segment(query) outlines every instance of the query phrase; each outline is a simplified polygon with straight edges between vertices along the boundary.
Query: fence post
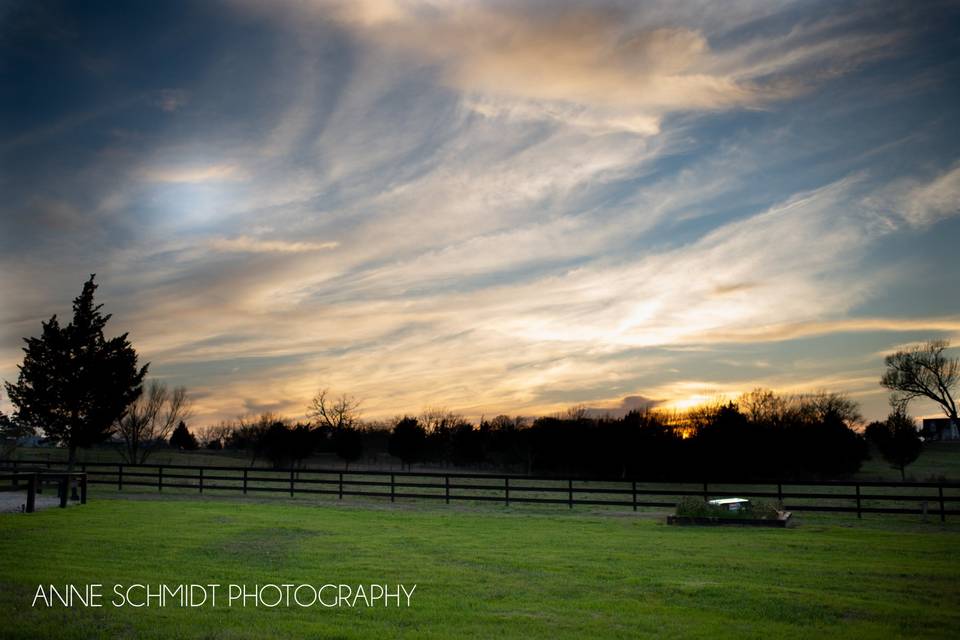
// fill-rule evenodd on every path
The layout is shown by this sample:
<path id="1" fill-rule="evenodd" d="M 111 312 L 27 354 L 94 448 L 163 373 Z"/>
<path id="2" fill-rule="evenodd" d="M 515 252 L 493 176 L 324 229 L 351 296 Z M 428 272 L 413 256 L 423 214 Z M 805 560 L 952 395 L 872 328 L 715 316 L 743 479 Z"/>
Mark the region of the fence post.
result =
<path id="1" fill-rule="evenodd" d="M 448 504 L 450 503 L 450 479 L 448 474 L 445 478 L 445 503 Z"/>
<path id="2" fill-rule="evenodd" d="M 123 464 L 119 464 L 118 467 L 118 490 L 122 490 L 123 488 Z"/>
<path id="3" fill-rule="evenodd" d="M 162 491 L 163 485 L 163 468 L 162 466 L 158 466 L 158 491 Z"/>
<path id="4" fill-rule="evenodd" d="M 294 488 L 295 476 L 294 471 L 292 468 L 290 471 L 290 478 L 289 482 L 290 486 L 289 492 L 290 490 L 290 496 L 293 497 L 294 495 Z"/>
<path id="5" fill-rule="evenodd" d="M 244 467 L 243 472 L 243 494 L 245 495 L 247 494 L 248 478 L 248 469 Z"/>
<path id="6" fill-rule="evenodd" d="M 26 513 L 33 513 L 35 509 L 37 486 L 39 478 L 38 474 L 31 474 L 28 481 L 28 487 L 27 500 L 25 509 Z"/>
<path id="7" fill-rule="evenodd" d="M 68 475 L 64 474 L 61 478 L 58 484 L 59 486 L 59 494 L 60 508 L 66 508 L 67 504 L 69 487 L 70 484 Z"/>
<path id="8" fill-rule="evenodd" d="M 341 499 L 342 501 L 343 495 L 343 474 L 341 471 L 339 474 L 339 499 Z"/>
<path id="9" fill-rule="evenodd" d="M 394 474 L 390 474 L 390 496 L 391 502 L 395 502 L 395 478 Z"/>
<path id="10" fill-rule="evenodd" d="M 204 486 L 203 485 L 203 478 L 204 468 L 200 466 L 199 473 L 199 493 L 202 494 Z"/>
<path id="11" fill-rule="evenodd" d="M 636 482 L 635 479 L 632 483 L 632 505 L 633 511 L 637 511 L 637 491 Z"/>
<path id="12" fill-rule="evenodd" d="M 783 504 L 782 487 L 782 483 L 778 483 L 777 485 L 777 489 L 778 501 L 779 505 L 778 506 L 782 508 Z"/>
<path id="13" fill-rule="evenodd" d="M 568 478 L 568 505 L 571 510 L 573 507 L 573 482 L 572 478 Z"/>
<path id="14" fill-rule="evenodd" d="M 81 478 L 80 483 L 80 504 L 85 505 L 87 501 L 87 495 L 88 481 L 87 474 L 84 472 Z"/>
<path id="15" fill-rule="evenodd" d="M 510 501 L 509 496 L 509 477 L 505 477 L 504 479 L 505 485 L 504 483 L 505 497 L 505 506 L 509 506 Z"/>
<path id="16" fill-rule="evenodd" d="M 17 463 L 14 459 L 12 462 L 12 470 L 13 476 L 12 483 L 14 488 L 17 488 L 19 485 L 19 480 L 16 474 L 17 467 Z"/>
<path id="17" fill-rule="evenodd" d="M 703 497 L 704 501 L 708 501 L 708 484 L 705 480 L 703 483 Z"/>
<path id="18" fill-rule="evenodd" d="M 860 486 L 858 482 L 855 486 L 856 490 L 856 503 L 857 515 L 858 519 L 862 519 L 861 504 L 861 497 Z"/>
<path id="19" fill-rule="evenodd" d="M 941 522 L 945 522 L 945 508 L 944 503 L 943 486 L 938 484 L 938 490 L 940 509 L 940 516 Z"/>

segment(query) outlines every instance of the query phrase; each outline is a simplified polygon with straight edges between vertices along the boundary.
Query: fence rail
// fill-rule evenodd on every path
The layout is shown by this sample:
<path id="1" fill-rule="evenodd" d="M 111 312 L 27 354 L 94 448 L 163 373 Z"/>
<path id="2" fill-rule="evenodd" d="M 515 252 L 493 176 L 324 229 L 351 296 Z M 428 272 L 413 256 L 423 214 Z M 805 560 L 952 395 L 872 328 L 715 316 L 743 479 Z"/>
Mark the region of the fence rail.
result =
<path id="1" fill-rule="evenodd" d="M 482 474 L 436 471 L 387 471 L 291 468 L 278 469 L 246 467 L 90 462 L 76 464 L 89 484 L 112 486 L 119 490 L 138 486 L 162 490 L 227 491 L 320 495 L 373 497 L 393 500 L 404 499 L 501 502 L 507 505 L 516 503 L 581 505 L 641 508 L 671 508 L 683 496 L 764 498 L 778 501 L 786 510 L 852 513 L 939 515 L 941 521 L 960 514 L 960 482 L 805 481 L 799 480 L 754 483 L 678 482 L 568 478 L 542 475 Z M 0 460 L 0 465 L 16 473 L 18 467 L 64 468 L 67 463 Z"/>

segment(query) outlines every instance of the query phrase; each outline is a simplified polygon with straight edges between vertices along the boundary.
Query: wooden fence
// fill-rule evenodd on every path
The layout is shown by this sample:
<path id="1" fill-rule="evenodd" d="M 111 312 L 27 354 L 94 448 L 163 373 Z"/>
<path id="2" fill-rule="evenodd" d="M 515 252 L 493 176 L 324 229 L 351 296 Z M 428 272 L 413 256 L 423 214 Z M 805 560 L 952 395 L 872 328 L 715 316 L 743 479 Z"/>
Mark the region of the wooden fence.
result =
<path id="1" fill-rule="evenodd" d="M 142 487 L 163 490 L 222 491 L 253 493 L 319 494 L 338 497 L 357 496 L 390 499 L 413 499 L 500 502 L 506 505 L 521 503 L 604 506 L 627 508 L 672 508 L 683 496 L 762 498 L 778 502 L 791 511 L 857 513 L 937 515 L 942 522 L 949 516 L 960 515 L 960 482 L 789 481 L 754 483 L 680 482 L 651 482 L 636 480 L 613 480 L 531 475 L 463 473 L 438 471 L 381 471 L 299 468 L 267 468 L 165 464 L 136 465 L 101 462 L 77 463 L 76 467 L 87 475 L 89 484 L 111 486 L 119 490 Z M 38 466 L 35 462 L 0 460 L 0 464 L 14 472 L 23 465 Z M 46 468 L 65 468 L 67 463 L 45 462 Z"/>

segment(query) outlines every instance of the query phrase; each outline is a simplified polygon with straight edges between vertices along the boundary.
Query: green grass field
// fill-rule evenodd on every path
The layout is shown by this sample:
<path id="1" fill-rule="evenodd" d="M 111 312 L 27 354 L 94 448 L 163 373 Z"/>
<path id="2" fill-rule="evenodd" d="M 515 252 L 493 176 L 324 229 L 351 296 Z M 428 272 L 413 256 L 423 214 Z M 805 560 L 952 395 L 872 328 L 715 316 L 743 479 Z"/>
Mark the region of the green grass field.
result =
<path id="1" fill-rule="evenodd" d="M 308 499 L 127 495 L 96 491 L 87 506 L 0 516 L 4 552 L 0 557 L 0 637 L 9 638 L 341 638 L 640 637 L 835 638 L 954 637 L 960 626 L 960 523 L 921 522 L 919 518 L 804 516 L 795 528 L 783 530 L 667 527 L 661 514 L 484 506 L 312 501 Z M 110 608 L 112 584 L 209 583 L 417 584 L 411 608 Z M 104 583 L 107 608 L 30 608 L 38 584 L 69 584 Z"/>

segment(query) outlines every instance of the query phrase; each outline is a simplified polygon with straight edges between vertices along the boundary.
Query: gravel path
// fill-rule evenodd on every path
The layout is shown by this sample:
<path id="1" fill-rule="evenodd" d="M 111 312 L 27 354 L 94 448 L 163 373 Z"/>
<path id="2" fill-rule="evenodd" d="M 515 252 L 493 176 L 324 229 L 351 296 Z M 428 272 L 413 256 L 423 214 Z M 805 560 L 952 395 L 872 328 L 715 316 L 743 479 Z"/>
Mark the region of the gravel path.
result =
<path id="1" fill-rule="evenodd" d="M 0 492 L 0 513 L 17 513 L 22 512 L 26 502 L 27 495 L 25 490 L 21 491 L 6 491 Z M 36 496 L 35 510 L 39 510 L 59 507 L 59 499 L 57 496 L 55 488 L 51 487 L 42 494 Z M 79 501 L 68 501 L 67 506 L 79 505 Z"/>

